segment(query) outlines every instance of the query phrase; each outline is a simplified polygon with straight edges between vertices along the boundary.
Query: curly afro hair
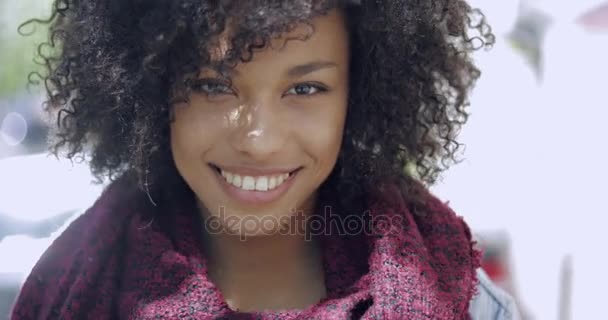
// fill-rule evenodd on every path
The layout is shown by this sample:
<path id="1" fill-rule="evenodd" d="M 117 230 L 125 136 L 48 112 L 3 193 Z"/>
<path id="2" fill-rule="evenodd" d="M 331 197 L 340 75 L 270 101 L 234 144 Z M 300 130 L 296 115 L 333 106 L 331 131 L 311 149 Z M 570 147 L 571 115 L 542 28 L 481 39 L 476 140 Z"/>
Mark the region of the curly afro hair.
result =
<path id="1" fill-rule="evenodd" d="M 481 73 L 472 62 L 471 53 L 475 50 L 491 46 L 495 40 L 482 12 L 473 9 L 463 0 L 416 1 L 412 0 L 271 0 L 265 1 L 191 0 L 55 0 L 51 18 L 42 22 L 50 25 L 50 40 L 40 45 L 55 48 L 50 55 L 40 54 L 48 72 L 42 76 L 48 96 L 46 108 L 57 115 L 57 137 L 52 149 L 56 154 L 65 148 L 70 159 L 90 152 L 90 163 L 95 177 L 113 179 L 127 172 L 132 173 L 140 188 L 149 192 L 159 180 L 177 176 L 169 144 L 169 127 L 175 102 L 187 99 L 190 81 L 202 66 L 212 63 L 209 53 L 215 39 L 227 29 L 231 32 L 231 49 L 220 64 L 225 69 L 250 60 L 255 50 L 265 48 L 269 41 L 336 8 L 345 11 L 351 41 L 350 94 L 343 145 L 335 169 L 322 187 L 322 195 L 340 199 L 343 205 L 352 209 L 361 204 L 358 200 L 372 187 L 377 188 L 387 179 L 396 179 L 401 183 L 403 192 L 413 199 L 417 198 L 415 186 L 434 183 L 441 172 L 457 160 L 457 152 L 462 145 L 456 140 L 458 132 L 467 119 L 468 95 Z M 41 21 L 31 20 L 24 24 Z"/>

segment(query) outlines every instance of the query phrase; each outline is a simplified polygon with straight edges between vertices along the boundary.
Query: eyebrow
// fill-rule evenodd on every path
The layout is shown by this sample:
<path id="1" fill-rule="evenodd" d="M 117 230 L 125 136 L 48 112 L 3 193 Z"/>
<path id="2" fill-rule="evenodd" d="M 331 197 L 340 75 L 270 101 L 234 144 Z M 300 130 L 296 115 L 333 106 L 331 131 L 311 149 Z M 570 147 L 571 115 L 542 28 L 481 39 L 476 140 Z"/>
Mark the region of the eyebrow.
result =
<path id="1" fill-rule="evenodd" d="M 336 63 L 329 61 L 314 61 L 312 62 L 292 67 L 287 71 L 287 75 L 291 78 L 301 77 L 308 74 L 322 69 L 333 68 L 337 67 Z"/>
<path id="2" fill-rule="evenodd" d="M 288 77 L 293 78 L 297 78 L 323 69 L 334 68 L 338 66 L 335 62 L 327 61 L 314 61 L 307 63 L 303 64 L 294 66 L 288 69 L 286 73 Z M 229 77 L 238 76 L 240 71 L 232 68 L 226 68 L 225 72 Z M 208 70 L 221 74 L 220 70 L 216 67 L 212 67 Z"/>

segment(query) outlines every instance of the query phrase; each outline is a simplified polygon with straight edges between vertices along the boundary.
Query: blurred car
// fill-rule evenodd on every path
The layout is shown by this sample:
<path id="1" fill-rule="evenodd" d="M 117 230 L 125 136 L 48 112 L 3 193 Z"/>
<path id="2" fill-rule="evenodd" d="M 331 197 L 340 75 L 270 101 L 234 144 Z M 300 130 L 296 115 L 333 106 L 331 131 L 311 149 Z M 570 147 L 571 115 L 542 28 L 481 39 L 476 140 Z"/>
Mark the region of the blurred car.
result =
<path id="1" fill-rule="evenodd" d="M 86 163 L 73 163 L 44 154 L 35 154 L 0 159 L 0 306 L 0 320 L 7 318 L 8 313 L 21 285 L 41 255 L 61 232 L 77 217 L 92 205 L 103 189 L 104 185 L 96 183 Z"/>
<path id="2" fill-rule="evenodd" d="M 519 310 L 521 320 L 533 319 L 528 310 L 526 305 L 519 295 L 516 276 L 513 269 L 514 264 L 511 246 L 511 242 L 509 234 L 505 231 L 499 231 L 475 233 L 474 237 L 477 242 L 478 248 L 483 252 L 481 263 L 482 268 L 493 282 L 507 292 L 514 298 Z"/>

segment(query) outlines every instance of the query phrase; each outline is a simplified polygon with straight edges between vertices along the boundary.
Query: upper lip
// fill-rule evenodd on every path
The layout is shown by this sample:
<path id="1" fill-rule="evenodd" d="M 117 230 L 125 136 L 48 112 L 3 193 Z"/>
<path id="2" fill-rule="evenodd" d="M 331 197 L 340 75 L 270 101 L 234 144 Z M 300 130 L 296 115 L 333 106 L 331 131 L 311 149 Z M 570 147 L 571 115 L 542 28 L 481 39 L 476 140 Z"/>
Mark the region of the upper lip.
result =
<path id="1" fill-rule="evenodd" d="M 280 167 L 264 167 L 242 166 L 229 166 L 219 165 L 211 163 L 213 167 L 235 174 L 243 176 L 268 176 L 280 174 L 290 173 L 296 171 L 302 167 L 286 167 L 288 166 Z"/>

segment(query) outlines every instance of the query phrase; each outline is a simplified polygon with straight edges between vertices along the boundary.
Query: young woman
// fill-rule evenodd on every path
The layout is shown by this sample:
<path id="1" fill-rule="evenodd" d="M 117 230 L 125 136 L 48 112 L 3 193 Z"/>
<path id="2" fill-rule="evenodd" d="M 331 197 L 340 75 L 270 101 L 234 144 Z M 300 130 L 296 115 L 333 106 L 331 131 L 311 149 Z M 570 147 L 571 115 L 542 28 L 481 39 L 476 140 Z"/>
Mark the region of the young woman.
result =
<path id="1" fill-rule="evenodd" d="M 49 71 L 46 81 L 50 110 L 58 112 L 58 140 L 53 151 L 67 150 L 70 158 L 89 152 L 94 174 L 113 180 L 99 200 L 64 232 L 43 255 L 26 282 L 12 312 L 13 319 L 177 319 L 507 319 L 516 315 L 512 303 L 478 271 L 479 259 L 466 224 L 425 189 L 453 159 L 459 146 L 455 135 L 467 117 L 467 94 L 480 74 L 470 60 L 470 51 L 493 41 L 482 15 L 460 0 L 428 1 L 346 1 L 312 0 L 288 1 L 119 0 L 90 1 L 56 0 L 50 45 L 58 47 L 57 55 L 45 57 Z"/>

